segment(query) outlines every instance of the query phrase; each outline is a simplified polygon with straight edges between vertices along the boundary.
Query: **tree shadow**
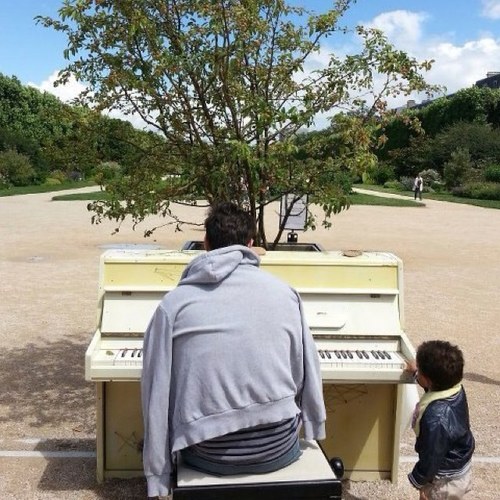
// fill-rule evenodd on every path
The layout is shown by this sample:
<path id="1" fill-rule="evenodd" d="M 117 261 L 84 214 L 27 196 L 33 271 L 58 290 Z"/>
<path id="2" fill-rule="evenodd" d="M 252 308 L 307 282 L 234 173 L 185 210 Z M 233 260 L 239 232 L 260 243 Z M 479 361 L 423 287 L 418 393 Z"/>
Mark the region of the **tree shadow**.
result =
<path id="1" fill-rule="evenodd" d="M 493 385 L 500 386 L 500 381 L 491 378 L 477 373 L 470 372 L 466 372 L 465 374 L 464 372 L 463 378 L 468 381 L 481 383 L 482 384 Z"/>
<path id="2" fill-rule="evenodd" d="M 43 474 L 38 484 L 38 490 L 52 492 L 55 498 L 70 497 L 72 491 L 90 491 L 96 496 L 104 500 L 128 499 L 133 500 L 144 500 L 147 494 L 147 490 L 145 478 L 121 479 L 109 479 L 98 485 L 96 479 L 96 463 L 95 458 L 79 458 L 75 459 L 61 458 L 48 458 Z"/>
<path id="3" fill-rule="evenodd" d="M 0 385 L 2 389 L 2 403 L 5 409 L 0 418 L 0 423 L 14 422 L 33 428 L 48 427 L 69 430 L 74 433 L 95 434 L 95 395 L 93 384 L 84 380 L 84 355 L 89 338 L 87 333 L 76 335 L 41 345 L 30 343 L 21 348 L 5 348 L 0 351 Z"/>

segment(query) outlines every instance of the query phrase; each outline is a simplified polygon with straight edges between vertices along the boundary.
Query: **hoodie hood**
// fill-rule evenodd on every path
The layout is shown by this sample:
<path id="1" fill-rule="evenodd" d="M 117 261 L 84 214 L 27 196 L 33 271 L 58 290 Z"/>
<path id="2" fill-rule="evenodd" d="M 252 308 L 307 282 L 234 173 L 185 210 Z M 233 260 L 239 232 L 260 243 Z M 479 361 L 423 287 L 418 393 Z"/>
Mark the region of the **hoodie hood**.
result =
<path id="1" fill-rule="evenodd" d="M 179 285 L 188 284 L 200 284 L 217 283 L 222 281 L 228 276 L 241 264 L 252 265 L 258 267 L 260 263 L 260 259 L 250 248 L 240 245 L 232 245 L 207 252 L 196 257 L 185 269 L 180 280 Z"/>

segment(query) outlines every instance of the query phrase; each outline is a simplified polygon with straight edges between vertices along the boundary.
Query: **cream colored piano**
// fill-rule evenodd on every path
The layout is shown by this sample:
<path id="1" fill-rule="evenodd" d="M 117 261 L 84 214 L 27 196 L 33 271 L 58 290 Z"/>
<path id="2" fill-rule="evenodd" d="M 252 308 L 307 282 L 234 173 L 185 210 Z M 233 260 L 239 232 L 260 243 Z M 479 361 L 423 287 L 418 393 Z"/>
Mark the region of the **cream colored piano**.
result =
<path id="1" fill-rule="evenodd" d="M 403 330 L 403 278 L 402 261 L 392 254 L 380 252 L 367 252 L 351 257 L 335 251 L 313 252 L 279 251 L 262 255 L 262 267 L 295 287 L 301 295 L 308 322 L 316 342 L 321 366 L 327 410 L 327 439 L 321 443 L 328 457 L 339 456 L 343 459 L 347 477 L 353 480 L 397 479 L 400 432 L 407 418 L 404 410 L 409 381 L 404 372 L 405 360 L 414 357 L 414 350 Z M 97 384 L 97 475 L 99 480 L 112 477 L 130 477 L 142 474 L 141 452 L 142 424 L 139 383 L 142 365 L 142 345 L 143 335 L 152 314 L 164 294 L 175 287 L 186 264 L 201 252 L 195 250 L 179 251 L 109 250 L 103 254 L 100 261 L 98 327 L 86 353 L 86 379 Z"/>

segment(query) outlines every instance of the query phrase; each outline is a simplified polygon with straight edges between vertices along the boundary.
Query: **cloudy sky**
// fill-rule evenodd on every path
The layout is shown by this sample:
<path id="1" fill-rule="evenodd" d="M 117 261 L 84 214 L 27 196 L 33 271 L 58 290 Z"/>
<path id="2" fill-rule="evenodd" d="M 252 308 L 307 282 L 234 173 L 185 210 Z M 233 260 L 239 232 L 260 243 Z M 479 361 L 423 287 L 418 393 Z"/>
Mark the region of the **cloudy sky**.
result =
<path id="1" fill-rule="evenodd" d="M 358 0 L 345 18 L 346 24 L 352 25 L 360 23 L 381 28 L 395 45 L 420 60 L 435 59 L 433 68 L 426 76 L 429 82 L 445 86 L 450 93 L 473 84 L 479 79 L 484 78 L 489 71 L 500 71 L 500 0 Z M 37 25 L 33 19 L 37 15 L 55 16 L 63 0 L 2 0 L 0 8 L 0 73 L 9 76 L 16 76 L 23 84 L 30 84 L 53 93 L 66 100 L 75 96 L 82 87 L 80 83 L 72 82 L 65 87 L 52 87 L 58 72 L 66 64 L 62 54 L 67 42 L 63 35 Z M 329 0 L 308 0 L 306 5 L 320 12 L 333 3 Z M 326 50 L 339 52 L 348 46 L 346 40 L 332 40 Z M 290 0 L 297 4 L 306 4 L 304 0 Z"/>

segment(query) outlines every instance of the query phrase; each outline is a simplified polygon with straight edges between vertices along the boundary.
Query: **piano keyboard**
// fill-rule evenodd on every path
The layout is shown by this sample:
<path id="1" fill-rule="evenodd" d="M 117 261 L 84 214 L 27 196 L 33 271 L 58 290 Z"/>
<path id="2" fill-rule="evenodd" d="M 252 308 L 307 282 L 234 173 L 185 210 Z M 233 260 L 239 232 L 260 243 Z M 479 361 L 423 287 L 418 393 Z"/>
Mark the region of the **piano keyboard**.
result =
<path id="1" fill-rule="evenodd" d="M 113 366 L 121 365 L 124 366 L 138 366 L 142 367 L 142 358 L 143 350 L 138 348 L 123 348 L 118 351 L 114 357 L 113 362 Z"/>
<path id="2" fill-rule="evenodd" d="M 337 367 L 341 369 L 345 367 L 350 368 L 358 366 L 363 369 L 367 368 L 378 369 L 392 368 L 404 370 L 406 365 L 404 358 L 398 353 L 393 351 L 379 350 L 363 350 L 359 349 L 355 350 L 336 349 L 332 350 L 324 349 L 318 350 L 321 366 L 330 365 Z"/>
<path id="3" fill-rule="evenodd" d="M 406 362 L 404 357 L 399 352 L 381 347 L 371 348 L 363 348 L 359 345 L 354 348 L 345 348 L 328 345 L 326 348 L 323 342 L 318 351 L 322 377 L 325 382 L 357 381 L 366 383 L 383 381 L 390 382 L 405 382 L 410 381 L 405 372 Z M 93 375 L 95 379 L 110 380 L 140 380 L 142 365 L 142 348 L 137 346 L 112 349 L 106 349 L 98 351 L 98 355 L 93 358 Z"/>

